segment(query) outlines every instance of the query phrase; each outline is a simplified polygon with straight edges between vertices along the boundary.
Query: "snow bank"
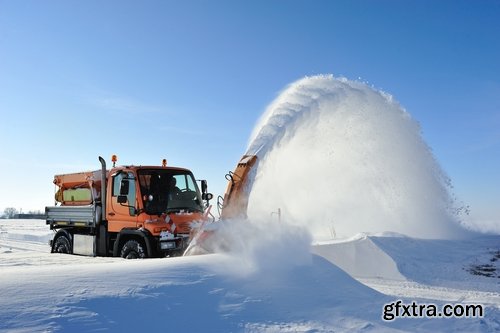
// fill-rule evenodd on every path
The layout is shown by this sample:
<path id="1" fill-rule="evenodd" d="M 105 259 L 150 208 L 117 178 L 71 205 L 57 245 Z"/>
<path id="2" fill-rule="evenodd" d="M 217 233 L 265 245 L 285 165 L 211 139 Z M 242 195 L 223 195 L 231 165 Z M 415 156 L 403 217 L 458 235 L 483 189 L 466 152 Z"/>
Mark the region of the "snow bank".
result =
<path id="1" fill-rule="evenodd" d="M 500 295 L 498 281 L 500 274 L 500 236 L 482 236 L 474 239 L 462 240 L 439 240 L 417 239 L 394 234 L 384 236 L 368 235 L 359 235 L 350 239 L 316 243 L 312 248 L 312 252 L 321 256 L 364 283 L 382 292 L 400 296 L 434 299 L 445 301 L 463 301 L 472 302 L 480 300 L 485 304 L 500 304 Z"/>
<path id="2" fill-rule="evenodd" d="M 0 239 L 21 240 L 35 242 L 44 242 L 46 243 L 52 238 L 53 234 L 45 224 L 45 221 L 39 223 L 38 221 L 42 221 L 42 220 L 8 219 L 0 219 Z"/>
<path id="3" fill-rule="evenodd" d="M 45 221 L 37 220 L 0 219 L 0 253 L 12 254 L 0 261 L 0 267 L 4 266 L 19 265 L 31 265 L 33 259 L 30 255 L 26 256 L 26 252 L 49 252 L 48 241 L 52 238 L 53 232 L 45 225 Z"/>
<path id="4" fill-rule="evenodd" d="M 360 238 L 343 241 L 324 243 L 313 246 L 312 251 L 328 260 L 342 269 L 352 276 L 359 278 L 380 278 L 394 280 L 407 280 L 399 271 L 397 264 L 392 257 L 383 251 L 372 241 L 370 237 L 365 236 Z"/>
<path id="5" fill-rule="evenodd" d="M 422 284 L 429 285 L 451 287 L 459 289 L 468 289 L 472 288 L 477 290 L 497 292 L 500 301 L 499 284 L 498 277 L 500 277 L 500 236 L 482 236 L 474 239 L 460 240 L 440 240 L 418 239 L 406 237 L 370 237 L 373 243 L 391 258 L 396 264 L 400 273 L 408 279 Z M 482 265 L 490 265 L 495 269 L 493 278 L 478 274 L 474 274 L 473 268 Z"/>

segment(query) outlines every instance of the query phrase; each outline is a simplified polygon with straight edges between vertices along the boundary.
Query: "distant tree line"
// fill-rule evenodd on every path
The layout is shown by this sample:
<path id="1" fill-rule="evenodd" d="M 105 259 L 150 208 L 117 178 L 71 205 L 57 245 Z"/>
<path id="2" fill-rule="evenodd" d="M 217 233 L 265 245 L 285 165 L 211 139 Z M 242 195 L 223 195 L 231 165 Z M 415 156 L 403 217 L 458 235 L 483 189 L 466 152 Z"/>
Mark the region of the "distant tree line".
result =
<path id="1" fill-rule="evenodd" d="M 15 208 L 11 207 L 8 207 L 4 209 L 3 215 L 0 215 L 0 218 L 5 219 L 12 219 L 17 218 L 21 215 L 34 215 L 32 216 L 38 215 L 42 215 L 43 213 L 39 210 L 28 211 L 27 213 L 23 213 L 23 214 Z"/>

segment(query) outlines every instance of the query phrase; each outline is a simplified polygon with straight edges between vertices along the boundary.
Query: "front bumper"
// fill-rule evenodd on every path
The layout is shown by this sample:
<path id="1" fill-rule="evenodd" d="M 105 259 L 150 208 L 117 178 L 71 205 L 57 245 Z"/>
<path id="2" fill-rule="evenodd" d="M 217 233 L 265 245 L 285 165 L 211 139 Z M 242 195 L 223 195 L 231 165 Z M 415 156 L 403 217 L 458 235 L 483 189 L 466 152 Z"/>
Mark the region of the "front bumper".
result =
<path id="1" fill-rule="evenodd" d="M 167 238 L 163 237 L 160 237 L 158 245 L 160 253 L 165 256 L 174 256 L 182 255 L 189 243 L 189 235 L 175 235 L 177 236 Z"/>

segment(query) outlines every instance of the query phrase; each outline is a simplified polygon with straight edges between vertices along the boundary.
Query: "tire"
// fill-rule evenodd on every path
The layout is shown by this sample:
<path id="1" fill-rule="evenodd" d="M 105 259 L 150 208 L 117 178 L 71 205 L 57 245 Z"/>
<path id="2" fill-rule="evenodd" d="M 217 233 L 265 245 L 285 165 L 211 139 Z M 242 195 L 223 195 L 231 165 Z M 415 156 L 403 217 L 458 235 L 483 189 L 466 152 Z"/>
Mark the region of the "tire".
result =
<path id="1" fill-rule="evenodd" d="M 52 251 L 54 253 L 72 254 L 72 248 L 70 239 L 66 236 L 67 235 L 62 234 L 55 240 Z"/>
<path id="2" fill-rule="evenodd" d="M 134 240 L 128 240 L 123 246 L 121 252 L 121 257 L 127 259 L 141 259 L 146 258 L 146 255 L 144 251 L 143 247 L 138 241 Z"/>

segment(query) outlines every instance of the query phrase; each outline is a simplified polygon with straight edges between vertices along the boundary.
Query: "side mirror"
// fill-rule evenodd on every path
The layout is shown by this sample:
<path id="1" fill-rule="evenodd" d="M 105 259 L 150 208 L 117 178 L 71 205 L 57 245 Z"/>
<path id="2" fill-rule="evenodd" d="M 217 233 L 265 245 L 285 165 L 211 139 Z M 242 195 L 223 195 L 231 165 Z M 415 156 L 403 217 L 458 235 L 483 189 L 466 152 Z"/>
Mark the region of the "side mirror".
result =
<path id="1" fill-rule="evenodd" d="M 211 193 L 203 193 L 202 195 L 202 199 L 205 200 L 209 201 L 213 199 L 213 194 Z"/>
<path id="2" fill-rule="evenodd" d="M 120 204 L 126 204 L 128 200 L 127 201 L 127 196 L 125 195 L 119 195 L 117 198 L 117 202 Z"/>
<path id="3" fill-rule="evenodd" d="M 121 180 L 120 189 L 120 196 L 127 196 L 129 193 L 129 180 L 127 179 L 123 179 Z"/>
<path id="4" fill-rule="evenodd" d="M 205 180 L 201 180 L 201 189 L 203 194 L 206 194 L 207 192 L 207 181 Z"/>

